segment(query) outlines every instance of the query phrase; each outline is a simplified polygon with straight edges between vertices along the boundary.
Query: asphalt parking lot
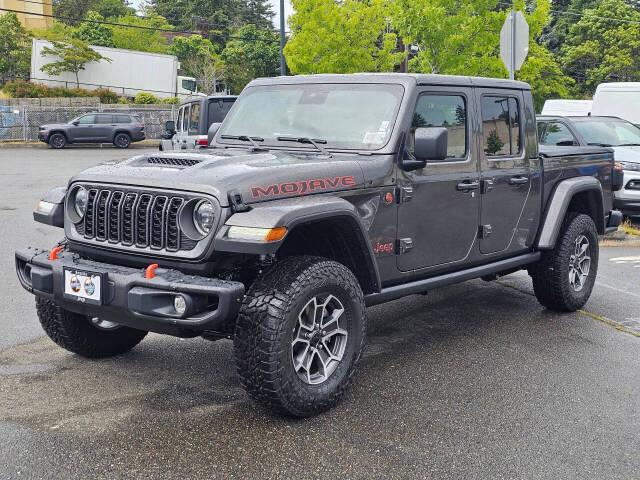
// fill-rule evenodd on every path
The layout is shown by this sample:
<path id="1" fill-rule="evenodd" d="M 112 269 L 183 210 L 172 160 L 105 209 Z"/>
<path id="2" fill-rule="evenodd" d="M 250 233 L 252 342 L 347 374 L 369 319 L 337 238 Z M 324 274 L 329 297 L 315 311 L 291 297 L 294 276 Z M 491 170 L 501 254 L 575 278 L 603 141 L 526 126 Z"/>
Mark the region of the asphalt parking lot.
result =
<path id="1" fill-rule="evenodd" d="M 532 295 L 527 274 L 516 273 L 494 282 L 473 281 L 369 309 L 369 344 L 356 380 L 344 401 L 334 410 L 310 420 L 283 419 L 257 408 L 244 394 L 234 370 L 231 341 L 184 340 L 152 334 L 130 353 L 108 360 L 88 361 L 64 351 L 42 336 L 31 295 L 22 290 L 15 277 L 12 251 L 27 244 L 47 248 L 61 238 L 57 229 L 34 223 L 30 214 L 42 192 L 65 183 L 74 172 L 98 162 L 127 158 L 145 150 L 76 148 L 59 151 L 43 149 L 0 149 L 0 283 L 3 302 L 0 329 L 0 478 L 107 478 L 111 479 L 268 478 L 638 478 L 640 472 L 640 247 L 602 247 L 599 274 L 592 297 L 582 311 L 561 316 L 543 309 Z"/>

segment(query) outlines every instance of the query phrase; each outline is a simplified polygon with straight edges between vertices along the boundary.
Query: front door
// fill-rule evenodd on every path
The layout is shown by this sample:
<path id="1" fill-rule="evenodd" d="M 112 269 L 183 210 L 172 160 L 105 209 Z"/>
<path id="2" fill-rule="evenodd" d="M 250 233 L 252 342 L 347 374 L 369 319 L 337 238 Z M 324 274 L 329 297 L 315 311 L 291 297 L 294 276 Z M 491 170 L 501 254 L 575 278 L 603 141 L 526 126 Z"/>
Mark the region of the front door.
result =
<path id="1" fill-rule="evenodd" d="M 425 168 L 409 172 L 399 174 L 398 247 L 397 263 L 399 270 L 404 271 L 440 266 L 444 268 L 468 257 L 476 241 L 478 228 L 480 198 L 479 191 L 479 175 L 476 152 L 472 140 L 472 124 L 474 105 L 473 94 L 470 88 L 457 89 L 430 87 L 419 94 L 406 147 L 411 153 L 413 149 L 413 133 L 417 127 L 446 127 L 448 131 L 448 146 L 446 162 L 428 162 Z"/>
<path id="2" fill-rule="evenodd" d="M 172 138 L 174 150 L 178 150 L 187 148 L 187 143 L 188 127 L 190 119 L 190 105 L 188 104 L 179 109 L 178 115 L 178 119 L 176 127 L 176 134 Z"/>
<path id="3" fill-rule="evenodd" d="M 95 119 L 96 115 L 92 114 L 88 114 L 81 117 L 77 120 L 78 124 L 70 128 L 70 136 L 72 141 L 81 142 L 86 142 L 95 141 L 97 138 L 95 128 Z"/>
<path id="4" fill-rule="evenodd" d="M 482 206 L 481 204 L 480 251 L 484 254 L 492 254 L 509 251 L 531 187 L 529 161 L 525 153 L 522 123 L 522 111 L 523 99 L 521 91 L 517 90 L 496 94 L 494 90 L 479 90 L 479 102 L 482 123 L 481 168 Z"/>

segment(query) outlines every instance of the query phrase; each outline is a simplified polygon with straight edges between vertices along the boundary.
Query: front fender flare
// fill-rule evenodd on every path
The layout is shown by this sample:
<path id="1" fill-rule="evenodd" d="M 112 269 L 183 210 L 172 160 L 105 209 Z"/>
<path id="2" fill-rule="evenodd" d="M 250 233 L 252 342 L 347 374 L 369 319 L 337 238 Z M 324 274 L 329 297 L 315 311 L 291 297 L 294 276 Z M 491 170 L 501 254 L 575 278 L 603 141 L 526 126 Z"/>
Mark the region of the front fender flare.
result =
<path id="1" fill-rule="evenodd" d="M 598 197 L 599 205 L 602 206 L 603 193 L 601 183 L 594 177 L 585 177 L 576 177 L 563 180 L 558 183 L 546 208 L 543 221 L 536 245 L 537 249 L 553 249 L 559 233 L 569 205 L 572 199 L 576 194 L 587 191 L 594 191 Z M 599 232 L 604 229 L 604 212 L 597 212 L 596 226 Z M 602 225 L 599 225 L 598 220 L 602 221 Z"/>
<path id="2" fill-rule="evenodd" d="M 217 233 L 214 242 L 215 251 L 252 254 L 275 254 L 288 236 L 278 241 L 267 243 L 227 238 L 227 232 L 231 226 L 240 226 L 262 228 L 286 227 L 289 233 L 298 225 L 307 224 L 316 221 L 337 218 L 348 220 L 357 235 L 360 248 L 364 249 L 368 270 L 375 280 L 376 290 L 380 289 L 380 279 L 377 266 L 366 229 L 356 207 L 345 199 L 333 196 L 307 196 L 309 197 L 291 198 L 273 201 L 252 205 L 250 211 L 234 213 Z"/>

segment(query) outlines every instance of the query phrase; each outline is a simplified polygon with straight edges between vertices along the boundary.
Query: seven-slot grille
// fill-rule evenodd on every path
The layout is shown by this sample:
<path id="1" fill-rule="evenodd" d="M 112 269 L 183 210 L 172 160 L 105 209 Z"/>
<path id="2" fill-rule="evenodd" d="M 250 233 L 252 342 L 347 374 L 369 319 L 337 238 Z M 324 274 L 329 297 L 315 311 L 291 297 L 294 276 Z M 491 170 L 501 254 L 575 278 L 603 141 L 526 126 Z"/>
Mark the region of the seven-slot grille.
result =
<path id="1" fill-rule="evenodd" d="M 178 219 L 180 209 L 186 201 L 185 197 L 143 192 L 133 192 L 96 188 L 88 188 L 88 193 L 86 213 L 77 230 L 87 239 L 94 239 L 122 245 L 170 251 L 190 250 L 195 247 L 195 242 L 187 238 L 180 230 Z"/>

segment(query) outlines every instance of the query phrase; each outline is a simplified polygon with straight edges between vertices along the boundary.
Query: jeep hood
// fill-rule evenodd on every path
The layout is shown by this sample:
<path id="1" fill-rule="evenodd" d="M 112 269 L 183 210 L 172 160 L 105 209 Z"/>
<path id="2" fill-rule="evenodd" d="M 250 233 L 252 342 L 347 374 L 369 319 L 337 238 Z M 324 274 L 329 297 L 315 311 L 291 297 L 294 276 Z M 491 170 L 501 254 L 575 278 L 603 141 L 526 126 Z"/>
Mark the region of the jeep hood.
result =
<path id="1" fill-rule="evenodd" d="M 275 150 L 267 152 L 250 152 L 246 150 L 216 149 L 203 152 L 161 152 L 143 155 L 118 163 L 97 165 L 74 176 L 69 182 L 101 183 L 205 193 L 215 196 L 223 207 L 229 205 L 229 193 L 240 193 L 245 204 L 275 199 L 359 188 L 364 186 L 364 175 L 356 154 L 335 154 L 331 157 L 314 153 L 290 152 Z"/>

